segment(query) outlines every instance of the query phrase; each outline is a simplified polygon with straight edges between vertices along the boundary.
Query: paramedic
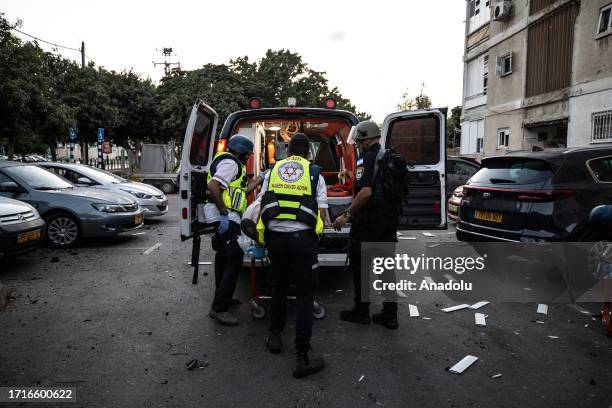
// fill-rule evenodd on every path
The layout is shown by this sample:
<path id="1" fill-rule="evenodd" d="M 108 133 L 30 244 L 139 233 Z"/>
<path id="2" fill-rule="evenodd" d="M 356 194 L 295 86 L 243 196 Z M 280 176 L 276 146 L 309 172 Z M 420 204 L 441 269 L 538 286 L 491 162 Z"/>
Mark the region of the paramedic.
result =
<path id="1" fill-rule="evenodd" d="M 325 181 L 321 174 L 321 168 L 307 161 L 310 144 L 308 138 L 303 133 L 295 133 L 289 142 L 287 158 L 276 162 L 270 172 L 266 174 L 262 189 L 260 228 L 264 228 L 263 235 L 270 259 L 273 284 L 270 320 L 270 333 L 265 343 L 270 352 L 276 354 L 280 352 L 282 347 L 281 334 L 286 321 L 287 288 L 291 280 L 296 284 L 296 323 L 295 346 L 297 353 L 296 367 L 293 373 L 298 379 L 324 369 L 324 362 L 322 358 L 308 357 L 313 324 L 313 305 L 318 276 L 318 235 L 322 232 L 325 220 L 322 211 L 328 206 Z"/>
<path id="2" fill-rule="evenodd" d="M 381 147 L 379 140 L 382 135 L 377 124 L 371 121 L 362 121 L 355 127 L 355 141 L 360 153 L 356 166 L 355 183 L 355 198 L 346 211 L 335 219 L 334 226 L 338 230 L 348 222 L 352 221 L 350 233 L 349 259 L 350 267 L 353 273 L 354 293 L 354 309 L 342 311 L 340 315 L 340 320 L 363 324 L 370 324 L 369 302 L 362 301 L 362 279 L 365 286 L 369 284 L 369 274 L 361 272 L 362 242 L 397 242 L 397 227 L 399 219 L 399 208 L 393 208 L 384 204 L 385 199 L 377 196 L 381 189 L 376 187 L 377 181 L 374 174 L 377 157 Z M 383 304 L 382 312 L 372 315 L 373 322 L 391 329 L 398 329 L 397 312 L 397 303 L 395 298 L 388 298 Z M 372 290 L 364 286 L 365 290 Z"/>
<path id="3" fill-rule="evenodd" d="M 247 204 L 247 195 L 257 187 L 263 180 L 261 176 L 257 177 L 247 187 L 247 175 L 245 165 L 249 157 L 253 152 L 253 142 L 244 136 L 237 133 L 229 139 L 227 152 L 220 152 L 216 154 L 211 164 L 208 176 L 207 185 L 209 193 L 208 202 L 204 207 L 205 218 L 208 223 L 215 225 L 216 231 L 211 240 L 213 249 L 215 253 L 214 267 L 215 275 L 215 292 L 209 316 L 218 323 L 224 325 L 238 325 L 238 320 L 227 311 L 233 302 L 232 298 L 242 263 L 244 254 L 237 241 L 241 233 L 240 228 L 241 215 Z"/>

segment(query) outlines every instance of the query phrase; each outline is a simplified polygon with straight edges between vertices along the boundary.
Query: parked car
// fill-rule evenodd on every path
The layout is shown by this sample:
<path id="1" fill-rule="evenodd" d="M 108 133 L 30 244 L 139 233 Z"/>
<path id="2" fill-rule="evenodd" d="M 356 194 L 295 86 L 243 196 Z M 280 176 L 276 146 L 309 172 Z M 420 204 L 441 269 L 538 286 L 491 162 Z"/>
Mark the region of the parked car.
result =
<path id="1" fill-rule="evenodd" d="M 457 224 L 457 237 L 462 240 L 476 240 L 531 242 L 560 241 L 581 241 L 590 242 L 612 239 L 612 230 L 608 228 L 602 230 L 597 223 L 589 221 L 592 211 L 598 206 L 609 205 L 612 194 L 612 147 L 561 149 L 555 151 L 533 152 L 514 152 L 506 155 L 482 159 L 482 167 L 469 181 L 465 187 Z"/>
<path id="2" fill-rule="evenodd" d="M 137 182 L 129 181 L 110 172 L 85 165 L 80 164 L 49 162 L 37 163 L 41 167 L 48 169 L 79 187 L 91 187 L 124 195 L 136 201 L 140 206 L 145 218 L 161 216 L 168 212 L 168 201 L 164 193 L 158 189 L 150 185 Z"/>
<path id="3" fill-rule="evenodd" d="M 39 214 L 33 206 L 23 202 L 3 197 L 0 197 L 0 258 L 10 257 L 23 254 L 31 251 L 39 247 L 44 238 L 45 224 Z"/>
<path id="4" fill-rule="evenodd" d="M 447 204 L 447 215 L 449 219 L 453 221 L 457 221 L 460 203 L 463 196 L 463 185 L 456 188 L 453 193 L 450 197 Z"/>
<path id="5" fill-rule="evenodd" d="M 452 194 L 456 191 L 457 187 L 465 185 L 472 175 L 474 175 L 480 168 L 480 163 L 474 159 L 456 156 L 448 156 L 446 160 L 446 188 L 447 200 L 450 199 Z"/>
<path id="6" fill-rule="evenodd" d="M 137 202 L 123 195 L 92 188 L 77 188 L 66 180 L 49 171 L 35 165 L 3 160 L 0 164 L 0 196 L 17 199 L 26 202 L 35 207 L 46 222 L 46 240 L 52 247 L 70 247 L 76 245 L 82 238 L 95 237 L 109 237 L 125 231 L 141 227 L 143 223 L 144 217 Z"/>

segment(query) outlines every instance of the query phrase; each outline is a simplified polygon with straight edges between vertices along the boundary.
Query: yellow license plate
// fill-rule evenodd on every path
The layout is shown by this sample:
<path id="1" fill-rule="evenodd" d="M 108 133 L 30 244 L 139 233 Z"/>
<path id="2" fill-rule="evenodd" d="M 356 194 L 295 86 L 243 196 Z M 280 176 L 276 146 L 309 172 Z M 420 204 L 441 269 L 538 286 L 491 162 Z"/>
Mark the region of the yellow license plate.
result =
<path id="1" fill-rule="evenodd" d="M 452 212 L 458 212 L 458 206 L 453 204 L 448 204 L 448 210 Z"/>
<path id="2" fill-rule="evenodd" d="M 136 225 L 138 225 L 142 223 L 143 219 L 143 214 L 141 213 L 139 213 L 135 215 L 135 221 L 134 221 Z"/>
<path id="3" fill-rule="evenodd" d="M 476 211 L 475 216 L 476 219 L 496 223 L 501 223 L 503 218 L 503 215 L 499 213 L 484 211 Z"/>
<path id="4" fill-rule="evenodd" d="M 18 244 L 22 244 L 33 241 L 38 240 L 41 238 L 41 230 L 33 230 L 35 231 L 24 232 L 26 233 L 19 234 L 17 238 L 17 242 Z"/>

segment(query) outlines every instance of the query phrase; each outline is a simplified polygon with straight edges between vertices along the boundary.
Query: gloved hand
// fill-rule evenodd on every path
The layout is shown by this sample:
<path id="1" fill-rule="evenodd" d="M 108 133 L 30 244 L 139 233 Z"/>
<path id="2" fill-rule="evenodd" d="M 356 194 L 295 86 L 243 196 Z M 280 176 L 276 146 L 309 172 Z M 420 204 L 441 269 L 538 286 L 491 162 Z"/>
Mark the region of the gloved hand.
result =
<path id="1" fill-rule="evenodd" d="M 264 259 L 265 255 L 265 248 L 262 246 L 253 245 L 248 248 L 246 252 L 254 259 Z"/>
<path id="2" fill-rule="evenodd" d="M 219 227 L 218 225 L 217 232 L 220 234 L 224 234 L 228 231 L 229 227 L 229 218 L 228 214 L 220 214 L 219 223 Z"/>

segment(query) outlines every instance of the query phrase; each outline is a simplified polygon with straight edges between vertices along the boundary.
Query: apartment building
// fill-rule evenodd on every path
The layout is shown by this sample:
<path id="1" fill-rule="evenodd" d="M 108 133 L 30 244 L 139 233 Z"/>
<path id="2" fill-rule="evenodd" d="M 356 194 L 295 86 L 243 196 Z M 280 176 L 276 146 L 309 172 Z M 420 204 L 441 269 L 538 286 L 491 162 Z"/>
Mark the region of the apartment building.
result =
<path id="1" fill-rule="evenodd" d="M 461 153 L 467 155 L 496 155 L 511 150 L 588 146 L 598 143 L 612 143 L 612 0 L 495 0 L 490 3 L 479 0 L 467 0 L 466 40 Z"/>

